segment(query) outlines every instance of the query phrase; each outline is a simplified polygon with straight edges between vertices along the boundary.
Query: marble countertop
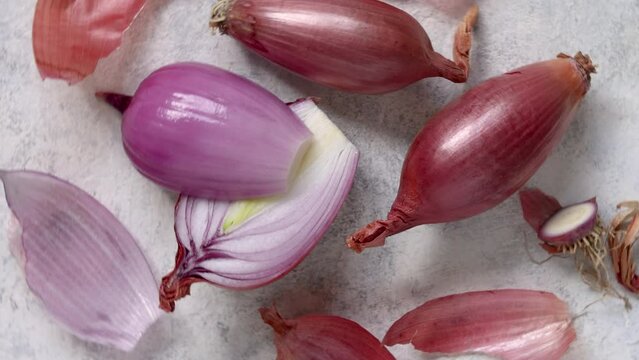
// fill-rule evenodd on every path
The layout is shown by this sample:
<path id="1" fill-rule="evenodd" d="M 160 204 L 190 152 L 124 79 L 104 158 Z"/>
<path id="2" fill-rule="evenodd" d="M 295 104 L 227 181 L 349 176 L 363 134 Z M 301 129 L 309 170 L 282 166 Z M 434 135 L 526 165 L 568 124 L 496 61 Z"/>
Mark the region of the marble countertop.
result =
<path id="1" fill-rule="evenodd" d="M 150 329 L 133 352 L 127 353 L 79 341 L 54 323 L 28 289 L 18 265 L 9 252 L 5 234 L 0 237 L 0 359 L 219 359 L 252 360 L 275 358 L 271 329 L 262 323 L 256 309 L 276 301 L 282 313 L 293 316 L 313 312 L 330 313 L 355 320 L 380 338 L 395 319 L 428 299 L 464 291 L 515 287 L 552 291 L 568 302 L 575 315 L 601 296 L 582 282 L 571 260 L 554 259 L 539 267 L 531 262 L 523 246 L 527 237 L 533 257 L 544 258 L 544 253 L 533 245 L 535 236 L 521 218 L 518 202 L 514 197 L 487 213 L 464 221 L 415 228 L 392 238 L 386 246 L 357 255 L 344 247 L 344 238 L 355 229 L 386 213 L 394 198 L 404 155 L 414 135 L 428 117 L 473 84 L 521 65 L 555 57 L 556 53 L 584 51 L 599 65 L 592 87 L 562 143 L 530 182 L 568 202 L 598 196 L 604 219 L 609 220 L 618 201 L 639 198 L 639 117 L 639 2 L 632 0 L 596 1 L 480 0 L 481 15 L 476 34 L 470 84 L 453 84 L 441 79 L 423 80 L 403 90 L 383 96 L 367 96 L 339 93 L 310 83 L 246 51 L 229 37 L 213 36 L 206 26 L 212 1 L 180 0 L 151 0 L 125 37 L 121 48 L 100 63 L 95 74 L 73 88 L 60 81 L 40 80 L 31 51 L 31 23 L 36 0 L 15 1 L 1 0 L 4 10 L 0 15 L 0 108 L 0 168 L 43 170 L 69 180 L 98 198 L 129 228 L 143 248 L 158 278 L 172 268 L 176 246 L 172 227 L 175 196 L 156 187 L 136 172 L 123 152 L 117 115 L 92 95 L 97 89 L 131 93 L 147 74 L 162 65 L 185 60 L 212 63 L 252 79 L 287 101 L 310 95 L 323 97 L 321 106 L 362 151 L 354 187 L 332 228 L 313 252 L 293 272 L 270 286 L 252 291 L 234 292 L 200 284 L 193 286 L 191 296 L 180 301 L 174 314 L 164 316 Z M 618 300 L 607 299 L 588 308 L 586 315 L 574 321 L 578 336 L 565 359 L 639 359 L 639 309 L 626 313 Z M 463 1 L 427 0 L 388 0 L 416 17 L 428 31 L 436 49 L 449 56 L 453 31 L 465 5 Z M 425 359 L 408 345 L 390 348 L 398 359 Z M 8 207 L 0 204 L 0 224 L 4 227 L 9 217 Z M 636 296 L 631 303 L 639 308 Z"/>

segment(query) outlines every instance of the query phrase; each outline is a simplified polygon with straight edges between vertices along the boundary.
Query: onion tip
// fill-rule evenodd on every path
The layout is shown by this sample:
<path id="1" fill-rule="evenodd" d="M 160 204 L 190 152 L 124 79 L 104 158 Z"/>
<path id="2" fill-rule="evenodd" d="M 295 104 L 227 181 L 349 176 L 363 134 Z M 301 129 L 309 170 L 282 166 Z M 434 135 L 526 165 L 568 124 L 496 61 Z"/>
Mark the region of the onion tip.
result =
<path id="1" fill-rule="evenodd" d="M 96 92 L 95 94 L 96 98 L 103 100 L 123 114 L 129 106 L 132 100 L 132 96 L 124 95 L 115 93 L 103 92 Z"/>
<path id="2" fill-rule="evenodd" d="M 226 25 L 227 14 L 234 2 L 234 0 L 218 0 L 216 4 L 213 6 L 212 11 L 211 17 L 209 21 L 209 25 L 214 31 L 218 31 L 222 34 L 225 34 L 227 31 L 227 23 Z"/>
<path id="3" fill-rule="evenodd" d="M 194 277 L 188 277 L 180 278 L 177 276 L 175 270 L 169 274 L 163 277 L 159 292 L 159 300 L 160 304 L 159 307 L 166 312 L 170 313 L 175 310 L 175 302 L 180 299 L 189 295 L 190 295 L 190 288 L 192 284 L 201 280 Z"/>
<path id="4" fill-rule="evenodd" d="M 272 327 L 275 332 L 280 335 L 284 335 L 293 328 L 279 313 L 273 304 L 270 308 L 260 308 L 259 311 L 262 318 L 265 323 Z"/>
<path id="5" fill-rule="evenodd" d="M 386 221 L 377 220 L 369 224 L 352 235 L 346 240 L 346 245 L 357 253 L 361 253 L 366 248 L 384 246 L 386 237 L 393 234 L 389 228 L 388 222 Z"/>

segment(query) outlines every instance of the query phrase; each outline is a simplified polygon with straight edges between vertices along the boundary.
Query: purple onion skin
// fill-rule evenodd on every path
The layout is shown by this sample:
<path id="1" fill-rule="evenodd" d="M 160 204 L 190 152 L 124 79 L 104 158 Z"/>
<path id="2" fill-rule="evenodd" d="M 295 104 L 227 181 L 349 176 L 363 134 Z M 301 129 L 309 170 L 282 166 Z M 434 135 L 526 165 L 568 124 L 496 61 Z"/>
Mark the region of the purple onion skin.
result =
<path id="1" fill-rule="evenodd" d="M 558 59 L 532 64 L 488 80 L 470 90 L 447 106 L 427 122 L 415 139 L 408 152 L 404 163 L 399 191 L 386 220 L 374 221 L 347 239 L 348 246 L 357 251 L 370 247 L 383 245 L 385 238 L 418 225 L 449 222 L 477 215 L 496 206 L 521 188 L 539 168 L 562 137 L 574 116 L 575 110 L 589 89 L 590 74 L 595 71 L 589 58 L 580 53 L 573 59 L 562 55 Z"/>
<path id="2" fill-rule="evenodd" d="M 124 112 L 122 127 L 124 147 L 134 166 L 144 175 L 165 188 L 188 195 L 221 200 L 233 200 L 282 194 L 287 190 L 291 171 L 305 149 L 311 133 L 288 107 L 270 92 L 244 78 L 213 66 L 196 63 L 178 63 L 158 69 L 142 82 L 128 106 Z M 111 94 L 106 97 L 117 100 L 116 107 L 122 105 L 122 99 Z"/>
<path id="3" fill-rule="evenodd" d="M 291 1 L 273 0 L 230 0 L 222 23 L 213 25 L 267 59 L 317 83 L 344 91 L 369 94 L 376 94 L 395 91 L 426 77 L 443 77 L 455 82 L 465 82 L 467 77 L 467 64 L 459 65 L 434 51 L 432 44 L 425 30 L 412 16 L 397 8 L 378 0 L 295 0 Z M 463 47 L 471 43 L 459 39 Z"/>
<path id="4" fill-rule="evenodd" d="M 595 208 L 592 216 L 569 232 L 560 235 L 552 236 L 547 234 L 544 230 L 544 225 L 542 225 L 538 232 L 539 239 L 550 245 L 557 246 L 571 245 L 590 233 L 596 225 L 597 221 L 598 205 L 595 198 L 576 204 L 564 207 L 563 209 L 577 205 L 586 203 L 590 203 Z M 552 217 L 547 220 L 548 222 Z"/>

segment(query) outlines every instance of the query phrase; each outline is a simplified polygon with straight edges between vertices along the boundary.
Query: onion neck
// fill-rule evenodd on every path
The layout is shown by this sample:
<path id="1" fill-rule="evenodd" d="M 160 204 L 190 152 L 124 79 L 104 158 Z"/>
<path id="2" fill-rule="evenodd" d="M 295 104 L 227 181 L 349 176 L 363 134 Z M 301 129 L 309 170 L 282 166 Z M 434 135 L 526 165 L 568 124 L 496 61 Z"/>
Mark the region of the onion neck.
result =
<path id="1" fill-rule="evenodd" d="M 284 319 L 282 317 L 274 306 L 268 308 L 263 308 L 259 309 L 260 314 L 264 322 L 273 328 L 275 332 L 279 335 L 286 335 L 293 327 Z"/>
<path id="2" fill-rule="evenodd" d="M 409 229 L 417 225 L 407 220 L 407 216 L 403 213 L 392 209 L 388 216 L 388 220 L 379 220 L 372 222 L 349 237 L 346 241 L 348 247 L 358 253 L 361 253 L 364 249 L 372 247 L 379 247 L 384 245 L 386 238 L 393 235 Z"/>
<path id="3" fill-rule="evenodd" d="M 235 0 L 218 0 L 216 4 L 213 7 L 211 16 L 209 22 L 209 26 L 214 30 L 216 30 L 225 35 L 228 27 L 226 22 L 228 13 L 233 4 L 234 4 Z"/>
<path id="4" fill-rule="evenodd" d="M 132 96 L 125 95 L 116 93 L 102 92 L 98 92 L 94 95 L 98 98 L 103 100 L 123 114 L 128 108 L 132 100 Z"/>
<path id="5" fill-rule="evenodd" d="M 193 283 L 204 281 L 200 277 L 188 275 L 188 271 L 194 266 L 191 264 L 197 260 L 193 257 L 189 257 L 186 251 L 182 245 L 179 245 L 176 257 L 176 264 L 174 270 L 162 278 L 162 282 L 159 291 L 160 308 L 167 312 L 173 312 L 175 309 L 175 302 L 180 299 L 190 294 L 190 288 Z"/>

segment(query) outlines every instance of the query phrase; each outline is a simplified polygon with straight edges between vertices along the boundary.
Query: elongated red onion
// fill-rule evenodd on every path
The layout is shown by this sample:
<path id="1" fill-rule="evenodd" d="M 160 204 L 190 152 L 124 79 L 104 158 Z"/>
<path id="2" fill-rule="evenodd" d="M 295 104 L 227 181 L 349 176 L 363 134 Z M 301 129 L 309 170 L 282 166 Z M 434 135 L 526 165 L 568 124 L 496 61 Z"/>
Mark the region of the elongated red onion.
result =
<path id="1" fill-rule="evenodd" d="M 615 272 L 618 282 L 627 289 L 635 293 L 639 293 L 639 275 L 637 274 L 636 265 L 633 254 L 633 248 L 639 237 L 639 202 L 634 201 L 620 203 L 618 206 L 621 210 L 612 221 L 608 231 L 608 244 L 612 259 L 613 268 Z"/>
<path id="2" fill-rule="evenodd" d="M 335 316 L 325 315 L 308 315 L 292 319 L 283 319 L 274 306 L 270 308 L 263 308 L 259 310 L 264 322 L 271 326 L 275 333 L 275 342 L 277 350 L 277 360 L 394 360 L 393 355 L 369 332 L 358 324 L 350 320 Z"/>
<path id="3" fill-rule="evenodd" d="M 211 26 L 233 37 L 258 54 L 314 82 L 345 91 L 373 94 L 394 91 L 426 77 L 443 77 L 455 82 L 465 82 L 468 77 L 472 30 L 477 17 L 478 7 L 472 7 L 455 34 L 454 61 L 449 60 L 433 50 L 430 39 L 419 23 L 404 11 L 377 0 L 298 0 L 292 1 L 270 0 L 220 0 L 214 8 Z"/>
<path id="4" fill-rule="evenodd" d="M 443 297 L 429 301 L 409 312 L 393 324 L 383 339 L 383 343 L 388 346 L 411 343 L 416 349 L 430 353 L 452 354 L 475 353 L 484 353 L 505 360 L 547 360 L 560 359 L 574 340 L 576 336 L 569 310 L 566 304 L 551 293 L 539 291 L 506 289 L 489 291 L 471 292 Z"/>
<path id="5" fill-rule="evenodd" d="M 34 17 L 33 28 L 33 48 L 36 62 L 42 78 L 56 78 L 65 80 L 71 84 L 78 82 L 94 71 L 99 60 L 107 56 L 120 45 L 122 36 L 144 5 L 145 0 L 73 0 L 38 0 Z"/>
<path id="6" fill-rule="evenodd" d="M 232 202 L 216 201 L 182 195 L 176 204 L 175 217 L 175 230 L 178 243 L 178 248 L 174 270 L 163 278 L 160 291 L 161 307 L 167 311 L 173 311 L 175 301 L 189 294 L 190 284 L 203 281 L 222 287 L 234 289 L 248 289 L 264 286 L 287 274 L 312 250 L 328 229 L 342 205 L 352 185 L 358 158 L 358 151 L 341 132 L 311 100 L 303 100 L 292 104 L 291 108 L 312 132 L 314 136 L 309 149 L 302 162 L 291 189 L 287 194 L 273 198 Z"/>
<path id="7" fill-rule="evenodd" d="M 8 204 L 19 222 L 19 227 L 10 240 L 12 251 L 23 268 L 28 286 L 41 301 L 50 314 L 70 332 L 83 340 L 114 346 L 123 350 L 131 350 L 145 331 L 161 314 L 157 298 L 157 284 L 145 258 L 132 236 L 110 212 L 87 193 L 69 183 L 47 174 L 29 171 L 0 171 Z"/>
<path id="8" fill-rule="evenodd" d="M 578 105 L 589 89 L 591 73 L 596 71 L 589 58 L 579 53 L 573 58 L 561 54 L 557 59 L 529 65 L 488 80 L 475 87 L 447 106 L 427 122 L 412 144 L 404 162 L 399 191 L 386 220 L 375 221 L 351 236 L 347 241 L 348 246 L 357 251 L 384 244 L 385 238 L 421 224 L 450 222 L 479 214 L 499 204 L 523 186 L 542 164 L 562 137 L 571 121 Z"/>
<path id="9" fill-rule="evenodd" d="M 195 63 L 178 63 L 157 69 L 142 82 L 133 97 L 109 93 L 99 93 L 106 101 L 123 112 L 122 134 L 125 149 L 134 166 L 145 176 L 162 186 L 174 191 L 190 195 L 221 200 L 233 200 L 274 195 L 286 192 L 298 165 L 305 153 L 311 134 L 297 116 L 281 101 L 265 89 L 242 77 L 210 65 Z"/>

